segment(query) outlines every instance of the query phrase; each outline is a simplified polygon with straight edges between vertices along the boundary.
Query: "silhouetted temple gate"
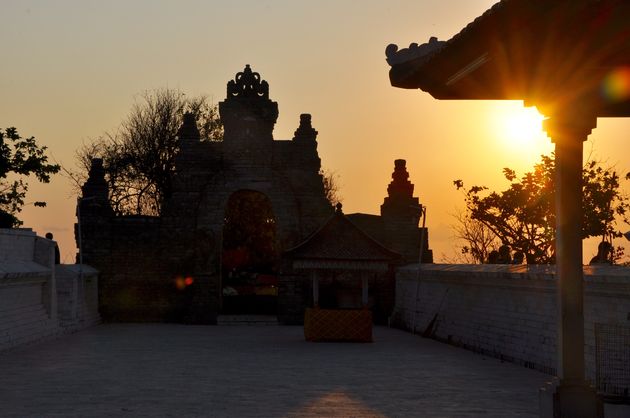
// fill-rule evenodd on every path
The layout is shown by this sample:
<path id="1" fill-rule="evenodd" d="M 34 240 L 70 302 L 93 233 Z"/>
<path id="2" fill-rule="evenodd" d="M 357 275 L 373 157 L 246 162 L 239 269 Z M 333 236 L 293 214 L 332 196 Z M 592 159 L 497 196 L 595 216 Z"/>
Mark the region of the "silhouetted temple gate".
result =
<path id="1" fill-rule="evenodd" d="M 224 140 L 220 142 L 202 142 L 195 121 L 191 116 L 186 117 L 179 134 L 180 150 L 176 160 L 173 197 L 164 203 L 162 217 L 114 216 L 107 202 L 108 191 L 101 160 L 94 160 L 89 180 L 84 184 L 81 205 L 84 262 L 94 266 L 101 271 L 100 306 L 104 320 L 163 320 L 214 323 L 221 306 L 222 281 L 220 275 L 225 217 L 229 199 L 236 191 L 250 191 L 266 196 L 275 222 L 274 247 L 286 248 L 296 245 L 321 225 L 334 210 L 325 197 L 316 142 L 317 131 L 312 128 L 310 115 L 302 114 L 293 140 L 273 141 L 273 130 L 278 114 L 278 104 L 269 99 L 268 83 L 247 66 L 227 85 L 227 98 L 218 105 L 224 128 Z"/>
<path id="2" fill-rule="evenodd" d="M 163 203 L 162 217 L 116 216 L 108 202 L 108 187 L 102 160 L 94 159 L 80 202 L 83 261 L 99 270 L 99 295 L 100 313 L 105 321 L 170 321 L 214 324 L 224 298 L 238 294 L 238 280 L 232 281 L 235 275 L 250 274 L 255 286 L 268 293 L 273 285 L 278 289 L 279 319 L 293 318 L 303 312 L 304 304 L 296 299 L 295 283 L 291 277 L 280 277 L 278 254 L 301 243 L 321 226 L 334 211 L 325 195 L 317 149 L 317 131 L 311 126 L 311 115 L 302 114 L 293 138 L 289 140 L 273 140 L 273 130 L 278 114 L 278 104 L 269 99 L 269 85 L 248 66 L 227 84 L 227 98 L 219 104 L 220 116 L 224 126 L 224 140 L 220 142 L 202 141 L 193 116 L 186 115 L 178 137 L 179 143 L 172 197 Z M 420 210 L 418 198 L 413 196 L 413 185 L 409 182 L 404 160 L 397 160 L 393 178 L 379 216 L 362 214 L 348 215 L 358 226 L 387 247 L 403 255 L 407 262 L 417 261 L 420 238 L 424 237 L 423 262 L 433 262 L 427 233 L 421 233 L 418 223 Z M 232 197 L 254 196 L 254 205 L 264 201 L 258 232 L 249 231 L 244 235 L 259 234 L 268 238 L 252 246 L 236 240 L 240 230 L 232 228 Z M 239 256 L 246 255 L 256 268 L 238 270 Z M 258 254 L 251 255 L 252 247 Z"/>

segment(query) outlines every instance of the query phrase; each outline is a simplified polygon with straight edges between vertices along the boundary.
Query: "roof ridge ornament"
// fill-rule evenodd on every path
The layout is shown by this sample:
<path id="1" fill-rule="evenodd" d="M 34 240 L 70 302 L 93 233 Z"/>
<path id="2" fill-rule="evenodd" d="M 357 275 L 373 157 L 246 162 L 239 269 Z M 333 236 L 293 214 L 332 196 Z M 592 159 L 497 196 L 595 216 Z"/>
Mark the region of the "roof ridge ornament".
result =
<path id="1" fill-rule="evenodd" d="M 399 64 L 421 58 L 427 58 L 435 52 L 441 49 L 446 42 L 437 40 L 437 37 L 430 37 L 429 42 L 419 45 L 416 43 L 411 43 L 408 48 L 404 48 L 399 50 L 397 44 L 389 44 L 386 48 L 385 52 L 386 56 L 386 61 L 392 66 L 396 64 Z"/>
<path id="2" fill-rule="evenodd" d="M 247 64 L 242 72 L 237 73 L 234 80 L 230 80 L 227 85 L 227 94 L 228 98 L 256 98 L 269 99 L 269 84 L 264 80 L 262 80 L 260 74 L 252 71 L 249 64 Z"/>

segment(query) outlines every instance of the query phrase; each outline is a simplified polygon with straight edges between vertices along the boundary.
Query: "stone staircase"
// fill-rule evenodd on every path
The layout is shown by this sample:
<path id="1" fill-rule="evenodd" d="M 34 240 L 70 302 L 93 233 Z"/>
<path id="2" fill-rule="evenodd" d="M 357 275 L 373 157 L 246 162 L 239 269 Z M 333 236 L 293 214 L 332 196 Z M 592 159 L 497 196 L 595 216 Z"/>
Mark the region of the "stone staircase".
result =
<path id="1" fill-rule="evenodd" d="M 277 326 L 278 324 L 277 316 L 273 315 L 219 315 L 217 318 L 217 325 L 240 326 Z"/>

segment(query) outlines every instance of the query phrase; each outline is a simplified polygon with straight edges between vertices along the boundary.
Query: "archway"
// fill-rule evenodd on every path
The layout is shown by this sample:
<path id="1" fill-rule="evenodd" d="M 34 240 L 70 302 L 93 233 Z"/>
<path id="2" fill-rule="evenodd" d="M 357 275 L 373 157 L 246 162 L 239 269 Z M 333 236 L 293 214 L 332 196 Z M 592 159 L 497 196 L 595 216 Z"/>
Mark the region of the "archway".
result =
<path id="1" fill-rule="evenodd" d="M 277 279 L 278 249 L 276 237 L 276 222 L 270 200 L 265 194 L 250 190 L 241 190 L 232 194 L 228 200 L 224 214 L 221 267 L 222 281 L 222 314 L 276 314 L 277 306 Z"/>

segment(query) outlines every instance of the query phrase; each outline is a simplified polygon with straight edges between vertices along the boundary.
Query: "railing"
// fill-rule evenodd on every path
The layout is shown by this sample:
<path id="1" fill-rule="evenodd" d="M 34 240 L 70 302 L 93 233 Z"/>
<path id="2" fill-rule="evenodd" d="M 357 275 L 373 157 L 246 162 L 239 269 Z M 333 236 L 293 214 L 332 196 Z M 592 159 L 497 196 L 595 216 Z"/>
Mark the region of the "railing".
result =
<path id="1" fill-rule="evenodd" d="M 595 326 L 596 350 L 596 382 L 597 390 L 605 395 L 612 396 L 626 402 L 630 402 L 630 326 L 618 324 L 607 324 L 597 323 Z"/>

